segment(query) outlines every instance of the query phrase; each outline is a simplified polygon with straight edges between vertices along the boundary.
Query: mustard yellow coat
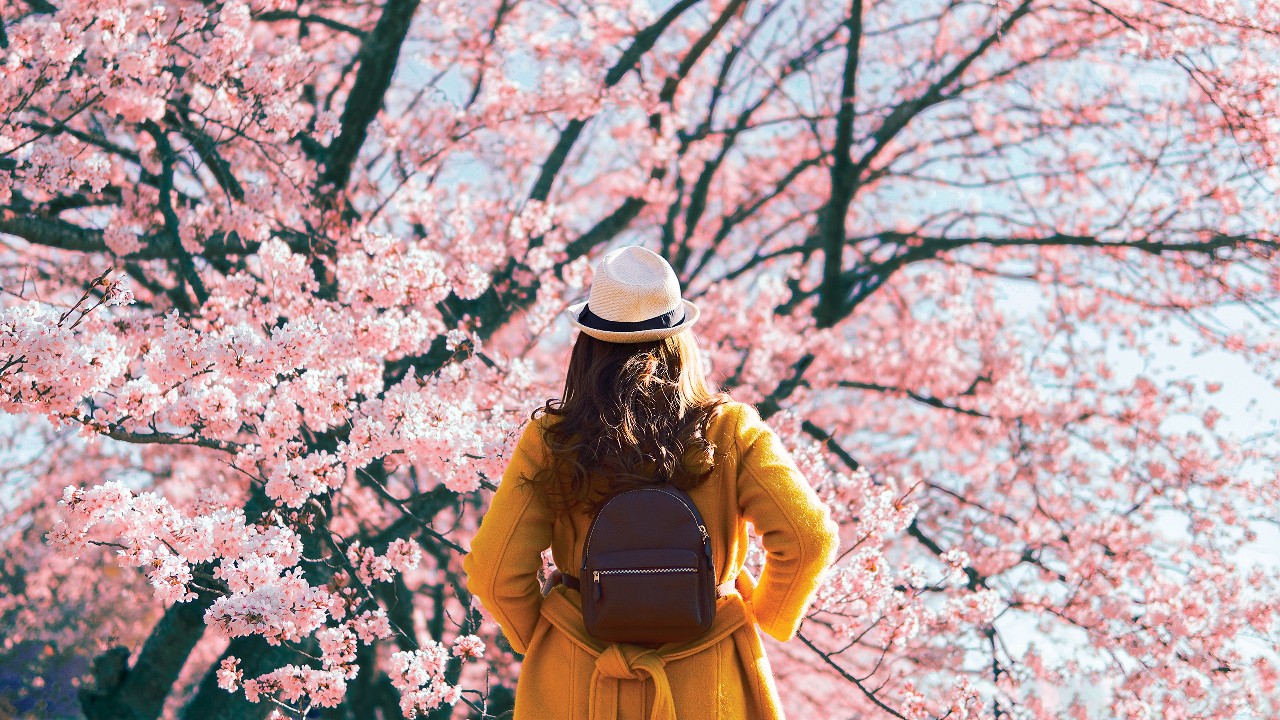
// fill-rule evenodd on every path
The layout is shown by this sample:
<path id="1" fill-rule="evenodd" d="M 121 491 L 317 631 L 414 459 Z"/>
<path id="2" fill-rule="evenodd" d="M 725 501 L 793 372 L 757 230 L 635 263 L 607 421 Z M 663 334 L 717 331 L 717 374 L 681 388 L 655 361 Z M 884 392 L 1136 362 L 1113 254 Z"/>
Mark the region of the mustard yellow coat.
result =
<path id="1" fill-rule="evenodd" d="M 469 590 L 495 618 L 512 647 L 525 656 L 516 688 L 514 720 L 771 720 L 783 718 L 783 711 L 757 627 L 782 642 L 794 637 L 811 601 L 822 571 L 833 562 L 838 549 L 838 528 L 781 443 L 752 405 L 731 402 L 713 419 L 707 436 L 717 447 L 712 477 L 690 492 L 710 532 L 718 584 L 736 578 L 737 592 L 718 599 L 715 623 L 706 634 L 688 643 L 668 643 L 656 649 L 634 645 L 601 643 L 589 635 L 582 623 L 580 593 L 558 584 L 544 597 L 537 575 L 543 550 L 550 546 L 557 569 L 577 574 L 590 517 L 585 511 L 556 518 L 539 494 L 520 482 L 548 461 L 541 429 L 545 416 L 527 424 L 463 563 Z M 767 554 L 758 582 L 743 569 L 748 543 L 746 522 L 750 520 Z"/>

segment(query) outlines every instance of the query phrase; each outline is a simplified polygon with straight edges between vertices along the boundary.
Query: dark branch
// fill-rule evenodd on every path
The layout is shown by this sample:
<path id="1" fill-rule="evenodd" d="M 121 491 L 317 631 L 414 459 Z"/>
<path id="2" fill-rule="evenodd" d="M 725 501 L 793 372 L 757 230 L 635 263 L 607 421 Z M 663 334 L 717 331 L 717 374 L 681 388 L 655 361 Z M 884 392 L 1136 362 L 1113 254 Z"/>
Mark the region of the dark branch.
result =
<path id="1" fill-rule="evenodd" d="M 856 381 L 841 381 L 837 384 L 842 387 L 892 393 L 901 393 L 916 401 L 929 406 L 978 417 L 991 418 L 988 414 L 976 410 L 962 408 L 947 403 L 937 397 L 922 395 L 910 389 Z"/>
<path id="2" fill-rule="evenodd" d="M 604 88 L 611 87 L 619 83 L 629 70 L 654 46 L 665 30 L 687 10 L 697 4 L 696 0 L 683 0 L 677 3 L 654 23 L 637 34 L 632 43 L 605 76 Z M 588 119 L 574 118 L 561 133 L 555 146 L 544 162 L 529 196 L 532 200 L 545 201 L 572 148 L 578 139 Z"/>
<path id="3" fill-rule="evenodd" d="M 388 0 L 377 24 L 362 45 L 358 56 L 360 64 L 341 116 L 339 133 L 329 149 L 325 169 L 318 182 L 318 187 L 332 185 L 326 192 L 336 194 L 342 191 L 348 183 L 354 162 L 367 135 L 368 128 L 382 107 L 398 61 L 399 53 L 420 0 Z"/>
<path id="4" fill-rule="evenodd" d="M 845 295 L 843 267 L 843 252 L 846 235 L 845 221 L 856 190 L 858 180 L 851 155 L 856 108 L 856 80 L 862 31 L 862 0 L 853 0 L 849 18 L 845 22 L 849 35 L 847 44 L 840 104 L 837 112 L 835 144 L 832 151 L 833 160 L 830 172 L 831 195 L 823 211 L 819 232 L 823 248 L 823 278 L 819 291 L 819 301 L 814 313 L 817 327 L 831 327 L 839 320 Z"/>
<path id="5" fill-rule="evenodd" d="M 29 214 L 19 214 L 8 208 L 0 208 L 0 233 L 10 234 L 31 243 L 76 252 L 97 252 L 114 254 L 104 241 L 102 231 L 83 227 L 58 219 Z M 236 234 L 219 233 L 208 237 L 200 253 L 204 258 L 234 255 L 250 255 L 256 253 L 261 244 L 257 241 L 245 242 Z M 142 247 L 138 250 L 119 257 L 136 260 L 176 259 L 182 251 L 180 246 L 175 247 L 173 238 L 163 235 L 151 235 L 141 238 Z M 295 253 L 307 252 L 309 246 L 305 238 L 291 234 L 282 236 Z"/>
<path id="6" fill-rule="evenodd" d="M 301 15 L 294 11 L 278 10 L 263 12 L 255 16 L 255 19 L 266 22 L 287 21 L 295 21 L 305 24 L 318 24 L 340 32 L 346 33 L 363 40 L 365 36 L 365 32 L 359 29 L 333 19 L 318 15 L 311 14 L 307 15 Z"/>

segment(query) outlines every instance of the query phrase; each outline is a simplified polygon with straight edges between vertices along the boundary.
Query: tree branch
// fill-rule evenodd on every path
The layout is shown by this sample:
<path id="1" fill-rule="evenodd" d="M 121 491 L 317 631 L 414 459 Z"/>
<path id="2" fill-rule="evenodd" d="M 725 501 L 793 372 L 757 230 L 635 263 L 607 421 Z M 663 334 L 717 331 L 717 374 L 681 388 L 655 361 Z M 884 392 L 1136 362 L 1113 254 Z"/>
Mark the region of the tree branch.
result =
<path id="1" fill-rule="evenodd" d="M 833 160 L 830 172 L 831 195 L 823 211 L 819 231 L 823 249 L 823 279 L 818 292 L 819 299 L 815 314 L 816 325 L 821 328 L 831 327 L 840 319 L 845 296 L 843 266 L 843 252 L 846 235 L 845 221 L 858 183 L 851 155 L 856 107 L 856 80 L 862 31 L 862 0 L 853 0 L 849 18 L 844 22 L 849 34 L 847 44 L 840 103 L 837 113 L 835 143 L 832 150 Z"/>
<path id="2" fill-rule="evenodd" d="M 367 135 L 368 128 L 382 107 L 398 61 L 399 53 L 420 0 L 387 0 L 377 24 L 362 44 L 359 54 L 359 67 L 341 116 L 339 133 L 330 147 L 324 171 L 316 184 L 320 188 L 332 184 L 325 192 L 329 195 L 334 195 L 344 190 L 349 180 L 353 164 Z"/>

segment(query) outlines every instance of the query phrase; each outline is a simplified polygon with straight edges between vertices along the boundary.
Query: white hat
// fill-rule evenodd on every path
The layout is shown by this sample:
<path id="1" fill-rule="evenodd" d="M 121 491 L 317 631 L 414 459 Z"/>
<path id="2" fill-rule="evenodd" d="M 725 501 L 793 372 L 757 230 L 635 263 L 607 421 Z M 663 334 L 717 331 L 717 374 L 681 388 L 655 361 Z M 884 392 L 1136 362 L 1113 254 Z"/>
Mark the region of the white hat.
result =
<path id="1" fill-rule="evenodd" d="M 570 305 L 566 312 L 573 324 L 587 334 L 598 339 L 620 343 L 644 342 L 669 337 L 693 325 L 700 316 L 699 308 L 693 303 L 682 298 L 679 280 L 669 263 L 660 255 L 640 246 L 623 246 L 606 253 L 596 266 L 587 301 Z"/>

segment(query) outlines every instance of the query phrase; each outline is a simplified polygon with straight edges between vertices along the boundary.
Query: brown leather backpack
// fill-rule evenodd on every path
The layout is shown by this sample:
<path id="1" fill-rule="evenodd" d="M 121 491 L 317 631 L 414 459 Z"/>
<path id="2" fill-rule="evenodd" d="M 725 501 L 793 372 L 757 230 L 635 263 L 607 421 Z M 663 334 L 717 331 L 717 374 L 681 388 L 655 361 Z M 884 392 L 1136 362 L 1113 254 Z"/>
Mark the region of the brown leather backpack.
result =
<path id="1" fill-rule="evenodd" d="M 563 575 L 564 585 L 581 591 L 584 623 L 589 634 L 604 642 L 617 642 L 648 645 L 691 640 L 708 630 L 714 618 L 716 597 L 733 591 L 732 580 L 717 587 L 710 537 L 697 507 L 686 493 L 670 485 L 623 490 L 607 498 L 593 518 L 586 538 L 580 576 Z"/>

